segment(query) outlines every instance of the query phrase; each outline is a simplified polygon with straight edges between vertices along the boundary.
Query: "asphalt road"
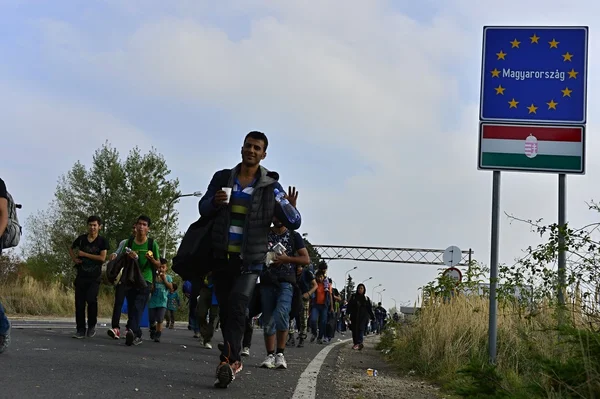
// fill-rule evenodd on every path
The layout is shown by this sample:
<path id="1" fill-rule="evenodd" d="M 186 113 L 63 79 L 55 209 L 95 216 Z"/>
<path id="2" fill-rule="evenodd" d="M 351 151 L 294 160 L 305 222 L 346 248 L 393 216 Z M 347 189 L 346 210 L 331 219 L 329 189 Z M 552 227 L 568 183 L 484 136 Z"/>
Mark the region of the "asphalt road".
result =
<path id="1" fill-rule="evenodd" d="M 113 340 L 106 335 L 106 327 L 98 327 L 98 333 L 94 338 L 72 339 L 74 323 L 54 322 L 33 322 L 14 320 L 11 347 L 0 356 L 0 398 L 69 398 L 73 397 L 164 398 L 291 398 L 302 373 L 310 362 L 325 346 L 316 344 L 306 344 L 304 348 L 286 348 L 287 370 L 270 370 L 258 368 L 265 355 L 261 329 L 254 330 L 250 357 L 244 359 L 244 370 L 227 389 L 217 389 L 212 386 L 218 360 L 217 340 L 221 339 L 220 330 L 215 336 L 212 350 L 201 348 L 198 340 L 193 338 L 185 322 L 173 330 L 164 330 L 160 344 L 149 340 L 147 329 L 143 329 L 145 340 L 142 345 L 127 347 L 123 339 Z M 337 354 L 335 348 L 328 356 L 321 370 L 322 374 Z M 322 392 L 320 385 L 328 383 L 319 375 L 317 392 Z"/>

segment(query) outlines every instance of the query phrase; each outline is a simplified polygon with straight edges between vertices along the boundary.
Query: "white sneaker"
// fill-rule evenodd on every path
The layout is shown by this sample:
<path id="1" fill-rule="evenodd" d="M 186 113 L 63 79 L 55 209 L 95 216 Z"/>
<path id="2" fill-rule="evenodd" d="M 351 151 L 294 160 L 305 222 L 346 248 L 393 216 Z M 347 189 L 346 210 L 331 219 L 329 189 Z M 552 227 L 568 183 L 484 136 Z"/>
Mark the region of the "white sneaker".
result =
<path id="1" fill-rule="evenodd" d="M 283 369 L 287 369 L 287 364 L 283 353 L 279 353 L 275 356 L 274 367 L 276 368 Z"/>
<path id="2" fill-rule="evenodd" d="M 273 354 L 269 354 L 262 363 L 260 367 L 262 368 L 266 368 L 270 369 L 275 368 L 275 357 Z"/>
<path id="3" fill-rule="evenodd" d="M 203 345 L 205 349 L 212 349 L 212 346 L 210 342 L 204 342 Z"/>
<path id="4" fill-rule="evenodd" d="M 246 356 L 244 357 L 250 356 L 250 348 L 248 347 L 244 347 L 241 352 L 240 355 L 242 356 Z"/>

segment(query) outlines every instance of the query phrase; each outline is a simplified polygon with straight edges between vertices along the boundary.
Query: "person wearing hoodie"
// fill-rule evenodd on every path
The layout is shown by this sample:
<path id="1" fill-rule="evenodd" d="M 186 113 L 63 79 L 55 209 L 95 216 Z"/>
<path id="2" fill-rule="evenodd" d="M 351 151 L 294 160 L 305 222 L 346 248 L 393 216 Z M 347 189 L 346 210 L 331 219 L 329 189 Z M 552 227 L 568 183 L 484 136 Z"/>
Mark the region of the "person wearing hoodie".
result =
<path id="1" fill-rule="evenodd" d="M 356 292 L 351 297 L 348 303 L 347 311 L 350 316 L 351 328 L 353 340 L 353 350 L 361 350 L 363 346 L 364 335 L 366 326 L 369 320 L 374 321 L 375 317 L 370 299 L 366 295 L 366 286 L 362 283 L 357 286 Z"/>
<path id="2" fill-rule="evenodd" d="M 219 304 L 221 327 L 224 343 L 216 373 L 215 388 L 226 388 L 242 370 L 241 354 L 246 318 L 246 312 L 254 291 L 259 274 L 264 268 L 268 246 L 268 235 L 273 217 L 276 216 L 289 230 L 297 230 L 301 224 L 301 217 L 296 208 L 297 193 L 295 188 L 290 187 L 287 194 L 279 182 L 279 174 L 266 169 L 259 164 L 267 155 L 268 140 L 264 132 L 252 131 L 246 135 L 241 151 L 242 161 L 232 169 L 225 169 L 215 173 L 204 195 L 199 202 L 200 217 L 213 219 L 211 234 L 211 243 L 214 260 L 212 267 L 217 299 Z M 287 200 L 282 201 L 280 194 Z"/>

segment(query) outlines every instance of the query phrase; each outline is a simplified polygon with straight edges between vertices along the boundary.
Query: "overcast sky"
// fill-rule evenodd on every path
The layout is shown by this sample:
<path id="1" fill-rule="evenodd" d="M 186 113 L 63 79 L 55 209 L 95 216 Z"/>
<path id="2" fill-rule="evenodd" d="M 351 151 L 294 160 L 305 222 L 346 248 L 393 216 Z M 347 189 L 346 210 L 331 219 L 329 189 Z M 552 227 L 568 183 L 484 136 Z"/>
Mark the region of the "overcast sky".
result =
<path id="1" fill-rule="evenodd" d="M 300 190 L 299 207 L 303 216 L 302 230 L 314 244 L 324 244 L 443 249 L 451 245 L 473 249 L 477 260 L 489 264 L 491 190 L 492 172 L 477 170 L 478 121 L 482 30 L 484 25 L 590 25 L 588 109 L 598 107 L 598 42 L 594 40 L 598 6 L 593 1 L 495 2 L 469 0 L 419 1 L 282 1 L 252 0 L 222 1 L 178 0 L 34 1 L 0 0 L 0 92 L 2 161 L 0 175 L 17 201 L 25 205 L 19 215 L 24 223 L 28 215 L 49 205 L 59 176 L 69 170 L 77 159 L 89 166 L 94 151 L 107 140 L 125 156 L 135 144 L 145 152 L 153 145 L 164 155 L 183 192 L 205 191 L 213 171 L 238 164 L 243 137 L 249 130 L 262 130 L 271 139 L 264 166 L 280 173 L 283 186 L 294 185 Z M 344 272 L 356 265 L 355 281 L 373 277 L 366 287 L 383 284 L 383 299 L 387 306 L 417 298 L 417 288 L 435 277 L 439 268 L 432 266 L 332 261 L 330 274 L 341 289 Z M 555 222 L 557 212 L 557 176 L 549 174 L 503 173 L 501 210 L 521 217 Z M 568 219 L 575 227 L 597 220 L 598 215 L 587 210 L 585 202 L 596 198 L 600 160 L 594 156 L 600 148 L 593 111 L 588 114 L 587 175 L 568 177 Z M 539 243 L 539 237 L 522 224 L 510 223 L 502 216 L 500 261 L 512 263 L 525 247 Z M 198 217 L 195 198 L 183 198 L 177 206 L 182 231 Z"/>

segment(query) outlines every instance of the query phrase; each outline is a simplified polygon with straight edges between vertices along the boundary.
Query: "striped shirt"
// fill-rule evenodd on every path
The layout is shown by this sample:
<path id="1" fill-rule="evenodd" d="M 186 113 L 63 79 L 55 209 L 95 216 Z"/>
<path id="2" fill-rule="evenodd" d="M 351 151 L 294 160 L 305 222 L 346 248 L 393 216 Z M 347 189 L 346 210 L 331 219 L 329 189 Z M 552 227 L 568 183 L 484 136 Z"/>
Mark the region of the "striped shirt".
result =
<path id="1" fill-rule="evenodd" d="M 243 239 L 243 231 L 247 214 L 251 205 L 251 200 L 254 189 L 254 184 L 256 183 L 256 179 L 251 182 L 246 188 L 242 189 L 237 177 L 233 186 L 230 201 L 230 206 L 231 220 L 229 230 L 228 252 L 232 254 L 241 254 Z"/>

